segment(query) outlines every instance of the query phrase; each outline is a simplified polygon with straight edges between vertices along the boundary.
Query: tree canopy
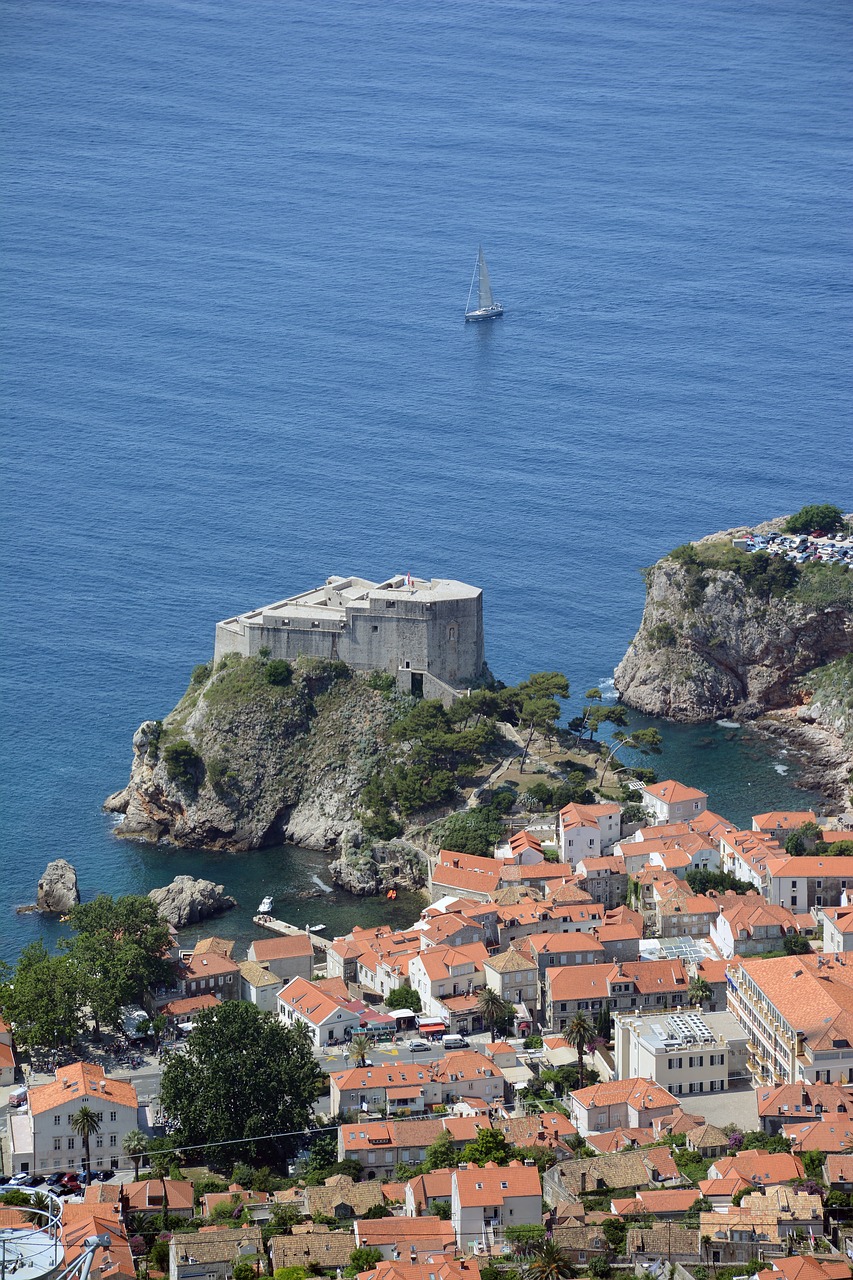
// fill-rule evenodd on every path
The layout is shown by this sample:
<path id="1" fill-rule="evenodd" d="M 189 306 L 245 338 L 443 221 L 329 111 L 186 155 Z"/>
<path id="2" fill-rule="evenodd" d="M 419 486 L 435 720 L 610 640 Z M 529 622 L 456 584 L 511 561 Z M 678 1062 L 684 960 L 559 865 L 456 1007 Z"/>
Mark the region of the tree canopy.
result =
<path id="1" fill-rule="evenodd" d="M 80 1029 L 80 1003 L 77 979 L 64 957 L 51 955 L 41 940 L 35 940 L 23 949 L 13 972 L 0 987 L 0 1010 L 8 1021 L 14 1024 L 16 1039 L 20 1045 L 53 1047 L 70 1042 Z"/>
<path id="2" fill-rule="evenodd" d="M 90 1007 L 97 1029 L 102 1025 L 120 1027 L 122 1006 L 139 1002 L 147 986 L 171 977 L 171 967 L 166 955 L 170 945 L 168 928 L 151 899 L 143 895 L 128 895 L 114 899 L 107 895 L 99 895 L 94 901 L 79 904 L 70 911 L 70 921 L 75 937 L 61 944 L 76 975 L 81 994 Z"/>
<path id="3" fill-rule="evenodd" d="M 788 518 L 784 527 L 786 532 L 793 533 L 810 533 L 820 530 L 826 533 L 834 533 L 844 527 L 844 515 L 840 508 L 831 504 L 813 504 L 804 506 L 798 513 Z"/>
<path id="4" fill-rule="evenodd" d="M 248 1159 L 278 1160 L 294 1145 L 294 1137 L 267 1137 L 304 1129 L 310 1121 L 312 1104 L 320 1094 L 317 1070 L 309 1038 L 301 1028 L 288 1028 L 250 1003 L 230 1001 L 196 1015 L 185 1053 L 172 1055 L 163 1073 L 160 1098 L 164 1111 L 177 1124 L 176 1144 L 208 1144 L 235 1139 L 246 1139 L 245 1149 L 225 1148 L 229 1163 L 239 1154 Z M 204 1155 L 208 1164 L 222 1163 L 222 1151 L 212 1146 Z"/>

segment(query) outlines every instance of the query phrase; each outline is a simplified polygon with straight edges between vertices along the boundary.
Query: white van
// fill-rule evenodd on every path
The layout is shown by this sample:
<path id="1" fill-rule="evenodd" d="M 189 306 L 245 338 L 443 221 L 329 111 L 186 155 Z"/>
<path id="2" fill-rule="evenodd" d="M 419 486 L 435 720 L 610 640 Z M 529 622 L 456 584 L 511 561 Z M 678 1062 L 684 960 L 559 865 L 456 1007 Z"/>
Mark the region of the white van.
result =
<path id="1" fill-rule="evenodd" d="M 450 1034 L 442 1036 L 442 1045 L 447 1050 L 458 1050 L 470 1047 L 469 1042 L 463 1037 L 459 1035 Z"/>

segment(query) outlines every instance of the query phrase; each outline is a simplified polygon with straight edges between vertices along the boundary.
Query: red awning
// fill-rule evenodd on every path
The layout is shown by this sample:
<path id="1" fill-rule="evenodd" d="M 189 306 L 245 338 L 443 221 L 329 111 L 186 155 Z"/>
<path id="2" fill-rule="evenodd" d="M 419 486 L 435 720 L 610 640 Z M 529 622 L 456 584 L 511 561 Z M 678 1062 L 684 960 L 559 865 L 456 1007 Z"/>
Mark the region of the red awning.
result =
<path id="1" fill-rule="evenodd" d="M 446 1026 L 443 1022 L 437 1021 L 439 1022 L 420 1022 L 418 1028 L 421 1032 L 432 1033 L 443 1033 L 447 1030 Z"/>

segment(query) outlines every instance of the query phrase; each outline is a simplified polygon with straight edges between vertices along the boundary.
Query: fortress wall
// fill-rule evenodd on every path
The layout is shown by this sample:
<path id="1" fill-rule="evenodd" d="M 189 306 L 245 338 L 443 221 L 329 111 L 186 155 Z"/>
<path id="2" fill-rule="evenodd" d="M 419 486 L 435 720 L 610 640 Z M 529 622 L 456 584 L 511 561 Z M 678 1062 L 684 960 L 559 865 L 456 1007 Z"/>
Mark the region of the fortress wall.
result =
<path id="1" fill-rule="evenodd" d="M 430 674 L 453 687 L 471 687 L 480 677 L 485 662 L 481 591 L 471 597 L 417 601 L 400 591 L 389 604 L 386 595 L 371 599 L 369 608 L 347 608 L 346 626 L 331 617 L 320 626 L 251 626 L 242 618 L 228 626 L 220 622 L 216 628 L 214 663 L 229 652 L 255 657 L 263 647 L 269 649 L 273 657 L 293 660 L 302 654 L 319 658 L 338 658 L 358 670 L 382 670 L 395 675 L 400 667 Z"/>

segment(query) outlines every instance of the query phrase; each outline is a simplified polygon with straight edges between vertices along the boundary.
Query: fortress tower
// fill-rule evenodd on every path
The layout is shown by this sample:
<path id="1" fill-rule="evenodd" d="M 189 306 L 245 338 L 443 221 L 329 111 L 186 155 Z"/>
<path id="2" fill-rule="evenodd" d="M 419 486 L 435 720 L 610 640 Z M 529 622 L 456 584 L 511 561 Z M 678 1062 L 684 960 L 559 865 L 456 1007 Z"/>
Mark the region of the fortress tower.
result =
<path id="1" fill-rule="evenodd" d="M 439 698 L 480 681 L 485 665 L 481 589 L 457 581 L 440 579 L 426 580 L 400 574 L 379 584 L 355 577 L 329 577 L 322 586 L 216 624 L 214 663 L 230 652 L 253 657 L 266 647 L 274 658 L 293 659 L 302 654 L 343 661 L 358 671 L 382 670 L 394 675 L 402 689 Z"/>

